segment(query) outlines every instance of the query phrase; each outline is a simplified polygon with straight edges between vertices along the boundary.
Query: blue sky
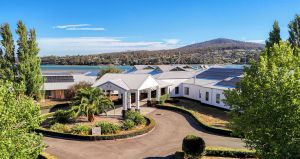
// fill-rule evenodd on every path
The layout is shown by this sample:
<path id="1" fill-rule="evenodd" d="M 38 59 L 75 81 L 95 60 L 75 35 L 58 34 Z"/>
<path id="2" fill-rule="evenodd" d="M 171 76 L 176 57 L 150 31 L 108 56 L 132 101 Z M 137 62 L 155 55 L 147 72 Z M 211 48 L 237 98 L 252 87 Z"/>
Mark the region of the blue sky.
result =
<path id="1" fill-rule="evenodd" d="M 297 13 L 300 14 L 300 0 L 185 0 L 72 0 L 50 0 L 46 1 L 30 0 L 9 0 L 1 2 L 0 13 L 0 23 L 9 23 L 14 30 L 18 20 L 23 20 L 29 28 L 34 27 L 37 31 L 38 39 L 41 50 L 41 56 L 50 55 L 64 55 L 93 54 L 97 53 L 144 49 L 150 50 L 176 48 L 184 45 L 208 40 L 220 37 L 246 41 L 262 42 L 267 38 L 273 22 L 276 18 L 278 20 L 282 31 L 282 36 L 285 40 L 288 36 L 288 31 L 287 26 L 289 22 Z"/>

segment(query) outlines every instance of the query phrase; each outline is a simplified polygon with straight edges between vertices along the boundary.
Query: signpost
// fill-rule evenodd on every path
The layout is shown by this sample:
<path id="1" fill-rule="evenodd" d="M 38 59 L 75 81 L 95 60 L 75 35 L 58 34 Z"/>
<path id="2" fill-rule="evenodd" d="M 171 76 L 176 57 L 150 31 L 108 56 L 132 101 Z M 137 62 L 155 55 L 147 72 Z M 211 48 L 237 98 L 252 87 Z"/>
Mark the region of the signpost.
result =
<path id="1" fill-rule="evenodd" d="M 95 127 L 93 128 L 92 129 L 92 135 L 101 135 L 101 127 Z"/>

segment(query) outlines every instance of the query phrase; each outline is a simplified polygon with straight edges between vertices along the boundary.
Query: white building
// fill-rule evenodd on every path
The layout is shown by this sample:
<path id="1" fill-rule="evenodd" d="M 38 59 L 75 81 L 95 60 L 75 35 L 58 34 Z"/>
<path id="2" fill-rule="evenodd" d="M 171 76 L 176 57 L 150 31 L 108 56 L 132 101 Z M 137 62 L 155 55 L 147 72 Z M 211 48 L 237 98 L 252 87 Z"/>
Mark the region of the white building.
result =
<path id="1" fill-rule="evenodd" d="M 144 97 L 147 97 L 149 101 L 151 98 L 152 91 L 156 91 L 156 100 L 160 100 L 160 94 L 169 93 L 171 97 L 183 97 L 199 101 L 199 102 L 218 107 L 226 109 L 231 109 L 223 103 L 223 99 L 225 99 L 224 90 L 233 89 L 235 88 L 235 84 L 240 81 L 243 73 L 243 69 L 229 68 L 210 68 L 206 70 L 194 70 L 192 67 L 183 65 L 161 65 L 155 66 L 141 65 L 137 65 L 131 70 L 121 74 L 112 74 L 110 73 L 105 75 L 93 84 L 94 87 L 98 87 L 106 91 L 116 91 L 123 100 L 123 110 L 131 109 L 133 102 L 136 110 L 140 109 L 139 101 Z"/>

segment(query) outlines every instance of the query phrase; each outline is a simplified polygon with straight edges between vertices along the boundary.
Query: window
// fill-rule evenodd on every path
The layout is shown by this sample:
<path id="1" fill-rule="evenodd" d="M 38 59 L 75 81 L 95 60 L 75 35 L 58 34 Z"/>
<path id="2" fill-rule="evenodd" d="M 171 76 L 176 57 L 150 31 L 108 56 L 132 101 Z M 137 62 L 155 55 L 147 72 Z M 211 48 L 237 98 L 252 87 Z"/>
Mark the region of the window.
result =
<path id="1" fill-rule="evenodd" d="M 206 96 L 205 97 L 206 101 L 209 101 L 209 92 L 206 92 Z"/>
<path id="2" fill-rule="evenodd" d="M 199 97 L 201 100 L 201 90 L 199 90 Z"/>
<path id="3" fill-rule="evenodd" d="M 216 103 L 219 104 L 220 102 L 220 94 L 216 94 Z"/>
<path id="4" fill-rule="evenodd" d="M 189 95 L 189 87 L 185 87 L 184 89 L 185 95 Z"/>
<path id="5" fill-rule="evenodd" d="M 179 87 L 175 87 L 175 94 L 179 94 Z"/>

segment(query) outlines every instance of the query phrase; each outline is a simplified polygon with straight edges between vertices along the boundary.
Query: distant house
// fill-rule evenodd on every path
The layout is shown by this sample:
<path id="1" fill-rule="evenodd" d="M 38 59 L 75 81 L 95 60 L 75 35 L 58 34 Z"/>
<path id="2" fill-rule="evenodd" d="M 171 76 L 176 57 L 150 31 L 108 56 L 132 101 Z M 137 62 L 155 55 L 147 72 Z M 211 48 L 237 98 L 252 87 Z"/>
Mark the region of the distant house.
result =
<path id="1" fill-rule="evenodd" d="M 84 74 L 43 74 L 44 80 L 43 88 L 42 88 L 45 92 L 45 99 L 64 99 L 68 98 L 68 91 L 71 86 L 80 82 L 86 82 L 91 84 L 91 85 L 95 82 L 96 78 L 97 77 L 92 76 L 88 76 Z"/>

